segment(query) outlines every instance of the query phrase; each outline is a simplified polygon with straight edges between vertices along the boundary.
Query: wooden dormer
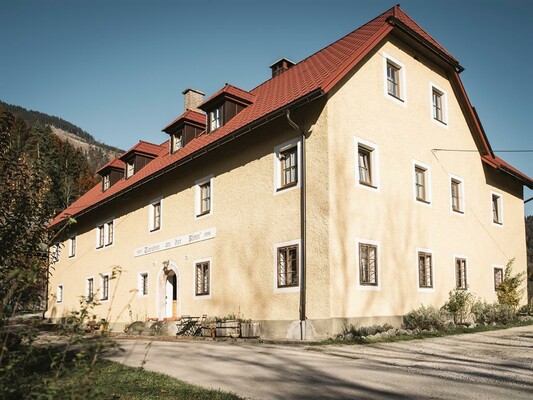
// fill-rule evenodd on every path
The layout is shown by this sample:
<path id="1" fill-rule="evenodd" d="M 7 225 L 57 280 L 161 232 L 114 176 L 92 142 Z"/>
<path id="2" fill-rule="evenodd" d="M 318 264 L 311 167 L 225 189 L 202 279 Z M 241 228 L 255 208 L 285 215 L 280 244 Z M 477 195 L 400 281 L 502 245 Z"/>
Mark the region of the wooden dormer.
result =
<path id="1" fill-rule="evenodd" d="M 184 147 L 192 140 L 200 135 L 206 128 L 206 118 L 205 114 L 191 110 L 187 110 L 175 120 L 163 129 L 161 130 L 170 135 L 170 154 L 172 154 Z"/>
<path id="2" fill-rule="evenodd" d="M 139 141 L 137 144 L 121 156 L 119 159 L 125 163 L 124 174 L 125 172 L 125 178 L 128 179 L 145 166 L 158 155 L 161 150 L 160 146 L 155 144 L 143 141 Z"/>
<path id="3" fill-rule="evenodd" d="M 255 96 L 249 92 L 228 84 L 204 102 L 197 107 L 206 112 L 207 116 L 207 123 L 206 132 L 210 133 L 223 126 L 236 115 L 245 108 L 254 102 Z"/>
<path id="4" fill-rule="evenodd" d="M 104 192 L 124 177 L 124 169 L 125 163 L 117 157 L 106 164 L 96 172 L 102 177 L 102 191 Z"/>

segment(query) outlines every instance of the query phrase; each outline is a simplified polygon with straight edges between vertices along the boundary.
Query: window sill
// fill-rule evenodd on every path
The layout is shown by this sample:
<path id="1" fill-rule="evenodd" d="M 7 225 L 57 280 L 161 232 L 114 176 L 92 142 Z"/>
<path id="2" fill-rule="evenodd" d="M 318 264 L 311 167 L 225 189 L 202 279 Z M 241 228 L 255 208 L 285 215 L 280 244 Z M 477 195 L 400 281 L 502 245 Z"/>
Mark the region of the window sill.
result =
<path id="1" fill-rule="evenodd" d="M 210 209 L 209 211 L 206 211 L 202 213 L 196 215 L 197 219 L 199 217 L 202 217 L 210 214 L 211 213 Z"/>
<path id="2" fill-rule="evenodd" d="M 464 215 L 464 211 L 458 210 L 456 210 L 452 209 L 452 212 L 460 215 Z"/>
<path id="3" fill-rule="evenodd" d="M 403 103 L 404 103 L 404 100 L 402 98 L 398 97 L 395 95 L 389 92 L 388 91 L 388 95 L 394 99 L 399 101 Z"/>
<path id="4" fill-rule="evenodd" d="M 437 118 L 433 118 L 434 121 L 441 124 L 445 126 L 447 126 L 447 123 L 444 121 Z"/>
<path id="5" fill-rule="evenodd" d="M 503 226 L 503 222 L 495 221 L 493 219 L 493 224 L 494 224 L 498 226 Z"/>
<path id="6" fill-rule="evenodd" d="M 295 181 L 295 182 L 288 184 L 282 186 L 277 189 L 277 192 L 283 191 L 283 190 L 295 187 L 298 185 L 298 181 Z"/>
<path id="7" fill-rule="evenodd" d="M 159 226 L 158 228 L 150 229 L 150 231 L 148 232 L 153 233 L 159 231 L 161 229 Z"/>
<path id="8" fill-rule="evenodd" d="M 417 202 L 418 202 L 429 205 L 430 204 L 432 204 L 428 201 L 423 199 L 417 198 L 416 197 Z"/>
<path id="9" fill-rule="evenodd" d="M 195 296 L 200 297 L 205 296 L 209 296 L 210 293 L 196 293 Z"/>
<path id="10" fill-rule="evenodd" d="M 370 183 L 365 182 L 363 181 L 359 181 L 359 184 L 369 188 L 376 189 L 378 189 L 378 187 L 373 185 Z"/>

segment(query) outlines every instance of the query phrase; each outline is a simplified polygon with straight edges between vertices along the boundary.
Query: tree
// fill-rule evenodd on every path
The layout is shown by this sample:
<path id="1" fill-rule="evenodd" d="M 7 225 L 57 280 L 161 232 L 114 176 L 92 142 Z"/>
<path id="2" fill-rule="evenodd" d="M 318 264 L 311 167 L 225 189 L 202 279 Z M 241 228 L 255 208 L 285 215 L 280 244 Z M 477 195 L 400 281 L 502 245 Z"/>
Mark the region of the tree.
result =
<path id="1" fill-rule="evenodd" d="M 496 290 L 499 303 L 510 306 L 515 310 L 517 309 L 525 289 L 519 289 L 524 281 L 525 276 L 525 272 L 521 272 L 517 274 L 513 275 L 512 268 L 515 259 L 511 259 L 506 266 L 503 279 Z"/>

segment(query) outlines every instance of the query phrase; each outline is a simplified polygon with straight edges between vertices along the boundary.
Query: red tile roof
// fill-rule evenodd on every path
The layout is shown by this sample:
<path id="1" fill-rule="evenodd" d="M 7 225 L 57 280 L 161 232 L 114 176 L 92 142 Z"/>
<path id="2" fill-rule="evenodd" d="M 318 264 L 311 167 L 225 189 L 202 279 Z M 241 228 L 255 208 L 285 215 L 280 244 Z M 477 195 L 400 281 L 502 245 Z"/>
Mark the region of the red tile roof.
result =
<path id="1" fill-rule="evenodd" d="M 232 85 L 226 83 L 224 87 L 211 96 L 197 107 L 203 110 L 207 111 L 212 103 L 216 101 L 220 98 L 225 97 L 236 100 L 246 105 L 248 105 L 254 102 L 255 98 L 253 94 L 249 92 Z"/>
<path id="2" fill-rule="evenodd" d="M 50 226 L 57 224 L 67 216 L 74 216 L 98 206 L 121 194 L 137 187 L 146 179 L 162 174 L 168 169 L 185 162 L 198 154 L 198 150 L 203 149 L 204 153 L 213 142 L 222 141 L 227 137 L 250 129 L 254 125 L 304 99 L 309 96 L 318 96 L 328 92 L 388 34 L 396 27 L 406 26 L 411 32 L 415 32 L 419 41 L 456 61 L 447 51 L 399 8 L 395 6 L 354 31 L 300 62 L 281 74 L 266 81 L 249 92 L 244 91 L 231 85 L 227 85 L 202 104 L 204 105 L 222 93 L 245 96 L 253 102 L 224 125 L 209 135 L 202 135 L 192 140 L 178 152 L 170 155 L 166 144 L 161 145 L 157 157 L 129 179 L 120 181 L 105 192 L 101 192 L 101 185 L 97 185 L 52 220 Z M 519 178 L 527 185 L 533 185 L 533 181 L 525 175 L 517 172 Z M 471 127 L 474 135 L 483 136 L 482 130 L 474 123 Z M 471 109 L 470 103 L 466 104 Z"/>
<path id="3" fill-rule="evenodd" d="M 164 132 L 176 124 L 183 121 L 190 121 L 197 125 L 201 125 L 201 126 L 205 127 L 206 123 L 206 115 L 192 110 L 186 110 L 186 111 L 165 127 L 161 130 Z"/>
<path id="4" fill-rule="evenodd" d="M 127 151 L 121 156 L 119 158 L 124 161 L 131 155 L 135 153 L 151 156 L 157 156 L 161 151 L 163 149 L 161 145 L 159 145 L 144 141 L 140 140 L 139 142 Z"/>
<path id="5" fill-rule="evenodd" d="M 100 174 L 106 170 L 115 168 L 116 169 L 124 169 L 125 165 L 123 161 L 120 160 L 120 156 L 117 156 L 117 157 L 107 163 L 98 170 L 96 172 Z"/>

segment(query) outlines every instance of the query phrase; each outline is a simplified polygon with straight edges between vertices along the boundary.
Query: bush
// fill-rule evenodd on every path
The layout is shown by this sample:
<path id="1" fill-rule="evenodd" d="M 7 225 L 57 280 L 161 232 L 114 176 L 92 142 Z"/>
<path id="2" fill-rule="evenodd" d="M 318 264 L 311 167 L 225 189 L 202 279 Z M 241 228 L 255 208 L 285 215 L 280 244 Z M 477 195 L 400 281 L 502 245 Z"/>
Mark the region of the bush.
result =
<path id="1" fill-rule="evenodd" d="M 509 323 L 513 321 L 516 317 L 516 311 L 512 306 L 504 304 L 494 303 L 490 304 L 485 301 L 477 301 L 472 307 L 472 312 L 474 315 L 477 323 L 488 324 L 492 324 L 492 323 L 504 325 Z"/>
<path id="2" fill-rule="evenodd" d="M 525 276 L 525 272 L 521 272 L 515 275 L 512 275 L 512 267 L 514 262 L 514 258 L 508 262 L 505 269 L 503 281 L 499 285 L 496 290 L 499 303 L 503 305 L 507 305 L 514 308 L 515 310 L 517 309 L 523 294 L 524 289 L 519 290 L 519 288 L 523 282 Z"/>
<path id="3" fill-rule="evenodd" d="M 343 331 L 344 336 L 348 333 L 354 334 L 354 337 L 358 337 L 374 335 L 377 333 L 382 333 L 394 328 L 390 324 L 376 325 L 359 327 L 355 327 L 352 323 L 348 326 L 344 326 Z"/>
<path id="4" fill-rule="evenodd" d="M 432 306 L 425 307 L 423 304 L 420 308 L 411 311 L 403 317 L 403 324 L 406 329 L 435 330 L 447 330 L 450 324 L 450 315 L 445 310 L 437 309 Z"/>
<path id="5" fill-rule="evenodd" d="M 470 293 L 465 290 L 455 289 L 449 292 L 449 299 L 442 308 L 447 311 L 454 315 L 454 322 L 457 324 L 464 324 L 466 323 L 471 312 L 471 309 L 475 299 L 472 293 Z"/>

